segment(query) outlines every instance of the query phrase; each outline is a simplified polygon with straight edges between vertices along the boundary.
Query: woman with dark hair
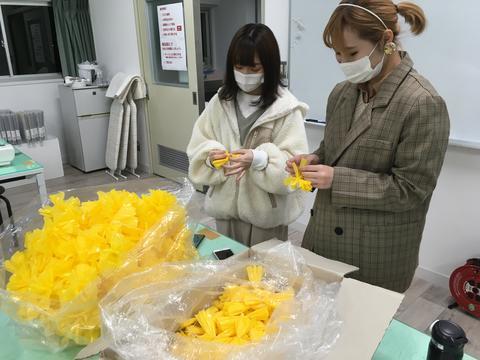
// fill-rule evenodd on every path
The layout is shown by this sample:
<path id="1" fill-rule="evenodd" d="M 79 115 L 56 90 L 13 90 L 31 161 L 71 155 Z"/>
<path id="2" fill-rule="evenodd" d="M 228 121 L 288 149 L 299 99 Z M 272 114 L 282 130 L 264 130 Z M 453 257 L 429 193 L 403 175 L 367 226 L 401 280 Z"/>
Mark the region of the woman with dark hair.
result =
<path id="1" fill-rule="evenodd" d="M 400 31 L 399 16 L 403 17 L 415 35 L 421 34 L 426 25 L 426 18 L 420 6 L 407 2 L 394 3 L 390 0 L 343 0 L 335 9 L 324 31 L 324 42 L 333 52 L 347 80 L 336 85 L 328 99 L 324 139 L 313 154 L 295 156 L 287 162 L 287 169 L 293 171 L 292 165 L 306 158 L 310 164 L 301 169 L 303 175 L 318 191 L 302 246 L 323 256 L 357 266 L 360 270 L 352 276 L 360 280 L 402 293 L 409 287 L 418 264 L 419 249 L 429 204 L 443 163 L 449 136 L 449 118 L 445 102 L 429 82 L 413 68 L 413 61 L 405 51 L 400 51 L 397 37 Z"/>
<path id="2" fill-rule="evenodd" d="M 303 211 L 302 195 L 287 188 L 283 182 L 288 175 L 284 168 L 285 160 L 308 150 L 304 124 L 304 117 L 308 108 L 306 104 L 300 102 L 281 84 L 279 47 L 273 33 L 267 26 L 260 24 L 249 24 L 244 26 L 235 34 L 228 52 L 224 85 L 212 99 L 195 124 L 187 152 L 190 161 L 189 176 L 194 183 L 210 187 L 206 197 L 205 208 L 208 214 L 216 219 L 218 231 L 249 246 L 273 238 L 286 240 L 288 236 L 288 225 L 297 219 Z"/>

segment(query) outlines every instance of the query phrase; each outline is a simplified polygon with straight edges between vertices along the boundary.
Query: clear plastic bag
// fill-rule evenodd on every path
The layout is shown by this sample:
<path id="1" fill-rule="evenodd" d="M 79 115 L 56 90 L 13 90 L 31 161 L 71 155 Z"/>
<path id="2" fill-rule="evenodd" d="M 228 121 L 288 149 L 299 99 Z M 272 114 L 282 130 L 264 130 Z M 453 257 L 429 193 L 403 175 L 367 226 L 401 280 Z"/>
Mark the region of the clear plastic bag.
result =
<path id="1" fill-rule="evenodd" d="M 59 351 L 72 344 L 86 345 L 100 336 L 100 318 L 98 306 L 99 300 L 122 278 L 136 272 L 140 272 L 162 262 L 197 259 L 198 255 L 192 243 L 193 232 L 189 223 L 185 207 L 194 193 L 194 187 L 186 180 L 179 184 L 158 178 L 152 178 L 105 185 L 88 187 L 65 191 L 65 199 L 76 197 L 83 203 L 96 200 L 99 192 L 107 193 L 111 190 L 125 190 L 139 196 L 148 194 L 150 190 L 163 190 L 175 195 L 176 201 L 170 202 L 161 218 L 156 219 L 154 215 L 150 216 L 152 225 L 144 229 L 133 228 L 141 235 L 138 241 L 130 249 L 119 256 L 118 266 L 98 271 L 98 276 L 86 284 L 72 300 L 56 303 L 57 299 L 45 296 L 25 294 L 6 290 L 12 275 L 6 268 L 16 254 L 25 250 L 25 236 L 31 236 L 32 230 L 42 228 L 44 221 L 38 210 L 43 206 L 37 201 L 24 208 L 11 222 L 0 235 L 0 309 L 16 321 L 19 335 L 22 340 L 32 347 L 46 347 L 52 351 Z M 81 246 L 81 239 L 74 239 L 72 247 Z M 105 228 L 114 228 L 114 225 L 104 224 Z M 149 205 L 156 206 L 153 199 Z M 83 276 L 82 271 L 78 271 L 78 276 Z M 66 221 L 66 231 L 68 231 L 68 221 Z M 141 208 L 144 212 L 150 208 Z M 100 254 L 104 249 L 96 250 Z M 103 212 L 102 207 L 98 211 Z M 90 250 L 87 245 L 86 251 Z M 70 255 L 65 248 L 66 254 Z"/>
<path id="2" fill-rule="evenodd" d="M 271 249 L 265 256 L 247 259 L 232 258 L 225 261 L 205 261 L 163 264 L 125 278 L 116 285 L 100 302 L 102 318 L 102 337 L 122 359 L 207 360 L 240 359 L 321 359 L 326 356 L 339 337 L 341 325 L 336 309 L 336 297 L 339 287 L 338 283 L 326 283 L 315 278 L 300 254 L 288 241 Z M 206 341 L 177 334 L 180 325 L 199 311 L 207 308 L 222 292 L 226 285 L 240 285 L 246 282 L 245 267 L 252 264 L 261 265 L 265 268 L 264 282 L 267 287 L 280 291 L 288 287 L 295 289 L 294 299 L 283 303 L 275 309 L 267 325 L 268 332 L 261 340 L 244 345 L 235 345 Z"/>

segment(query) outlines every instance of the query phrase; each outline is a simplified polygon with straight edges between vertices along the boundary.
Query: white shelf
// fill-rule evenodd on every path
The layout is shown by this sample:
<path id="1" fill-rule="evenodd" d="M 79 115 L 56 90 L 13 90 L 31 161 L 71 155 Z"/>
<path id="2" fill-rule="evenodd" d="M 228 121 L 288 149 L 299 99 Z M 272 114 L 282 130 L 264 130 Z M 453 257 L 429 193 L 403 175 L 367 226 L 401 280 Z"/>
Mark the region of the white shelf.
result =
<path id="1" fill-rule="evenodd" d="M 46 180 L 62 177 L 64 176 L 63 167 L 60 150 L 58 138 L 49 135 L 46 140 L 30 143 L 24 143 L 14 146 L 24 153 L 43 166 Z"/>
<path id="2" fill-rule="evenodd" d="M 466 148 L 480 150 L 480 141 L 474 141 L 458 139 L 454 138 L 450 138 L 449 141 L 449 145 Z"/>
<path id="3" fill-rule="evenodd" d="M 304 121 L 304 123 L 312 126 L 321 127 L 323 128 L 327 125 L 324 123 L 316 122 Z"/>
<path id="4" fill-rule="evenodd" d="M 476 141 L 466 140 L 454 138 L 450 138 L 449 141 L 449 145 L 458 147 L 471 149 L 480 150 L 480 141 Z M 316 127 L 324 128 L 327 125 L 324 123 L 318 123 L 314 122 L 304 121 L 305 124 Z"/>

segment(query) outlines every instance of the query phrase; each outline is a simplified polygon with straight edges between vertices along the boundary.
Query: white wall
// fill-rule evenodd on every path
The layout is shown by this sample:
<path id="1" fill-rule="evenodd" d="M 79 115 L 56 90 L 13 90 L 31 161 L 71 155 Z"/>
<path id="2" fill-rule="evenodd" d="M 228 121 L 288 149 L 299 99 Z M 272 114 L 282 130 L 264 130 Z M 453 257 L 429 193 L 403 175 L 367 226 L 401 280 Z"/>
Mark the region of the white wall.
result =
<path id="1" fill-rule="evenodd" d="M 63 161 L 66 161 L 66 156 L 59 98 L 58 85 L 64 81 L 60 79 L 56 80 L 49 80 L 31 81 L 12 83 L 0 83 L 0 109 L 8 109 L 14 111 L 32 110 L 36 109 L 44 111 L 44 116 L 46 124 L 47 134 L 58 138 L 59 140 Z"/>
<path id="2" fill-rule="evenodd" d="M 289 55 L 289 0 L 264 0 L 264 23 L 271 28 L 275 35 L 279 44 L 280 52 L 282 61 L 288 61 Z"/>
<path id="3" fill-rule="evenodd" d="M 467 259 L 474 257 L 480 257 L 480 212 L 479 208 L 480 200 L 480 150 L 476 150 L 450 146 L 447 151 L 445 162 L 432 199 L 422 242 L 420 256 L 420 268 L 419 275 L 429 276 L 433 275 L 448 276 L 457 267 L 464 264 Z"/>
<path id="4" fill-rule="evenodd" d="M 137 35 L 135 21 L 133 0 L 90 0 L 90 11 L 94 36 L 96 56 L 97 54 L 97 60 L 104 69 L 108 79 L 110 79 L 118 72 L 141 74 L 140 60 L 137 45 Z"/>
<path id="5" fill-rule="evenodd" d="M 89 2 L 95 45 L 97 60 L 104 70 L 106 80 L 111 80 L 116 73 L 120 72 L 136 74 L 141 74 L 141 70 L 134 10 L 133 0 L 90 0 Z M 139 165 L 144 171 L 150 171 L 149 149 L 145 111 L 145 104 L 142 100 L 138 107 L 138 140 L 140 144 Z"/>

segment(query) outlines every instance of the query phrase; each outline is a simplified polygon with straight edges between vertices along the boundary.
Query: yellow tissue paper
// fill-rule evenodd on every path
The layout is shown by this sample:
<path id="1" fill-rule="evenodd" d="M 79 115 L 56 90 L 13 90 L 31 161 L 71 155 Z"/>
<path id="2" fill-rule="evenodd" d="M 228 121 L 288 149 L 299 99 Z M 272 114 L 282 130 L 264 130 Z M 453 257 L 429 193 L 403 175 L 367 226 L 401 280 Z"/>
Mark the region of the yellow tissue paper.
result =
<path id="1" fill-rule="evenodd" d="M 43 226 L 25 234 L 24 251 L 18 251 L 3 265 L 11 275 L 6 286 L 10 299 L 18 305 L 8 307 L 2 300 L 2 309 L 17 320 L 38 323 L 46 334 L 58 335 L 60 347 L 72 341 L 78 344 L 88 344 L 100 336 L 100 318 L 98 302 L 119 280 L 131 274 L 142 271 L 162 262 L 196 259 L 197 255 L 191 240 L 192 235 L 186 224 L 186 211 L 174 195 L 166 191 L 154 190 L 140 196 L 133 192 L 113 190 L 108 192 L 98 192 L 98 200 L 81 202 L 77 197 L 65 198 L 64 193 L 58 193 L 50 196 L 51 205 L 41 208 L 39 212 L 43 218 Z M 185 326 L 185 333 L 199 335 L 202 331 L 215 337 L 215 326 L 207 324 L 205 315 L 199 315 L 203 328 L 196 328 L 193 321 Z"/>
<path id="2" fill-rule="evenodd" d="M 262 288 L 261 283 L 263 279 L 264 270 L 263 266 L 255 265 L 245 267 L 249 283 L 242 285 L 227 285 L 218 299 L 213 302 L 213 306 L 198 312 L 194 318 L 189 319 L 182 323 L 177 333 L 188 337 L 199 338 L 203 340 L 239 345 L 243 345 L 253 341 L 259 341 L 266 333 L 266 326 L 273 312 L 282 302 L 293 299 L 294 291 L 290 288 L 281 292 L 276 292 Z"/>
<path id="3" fill-rule="evenodd" d="M 296 164 L 295 161 L 292 165 L 295 172 L 295 176 L 290 176 L 284 180 L 284 182 L 285 186 L 289 187 L 293 190 L 295 190 L 299 189 L 306 192 L 310 192 L 312 190 L 312 186 L 311 182 L 304 179 L 302 174 L 301 173 L 299 168 Z M 302 159 L 300 163 L 300 168 L 301 168 L 307 165 L 308 163 L 307 159 Z"/>
<path id="4" fill-rule="evenodd" d="M 220 169 L 229 162 L 230 162 L 231 159 L 237 158 L 240 156 L 236 154 L 232 154 L 227 151 L 226 153 L 226 157 L 222 159 L 214 160 L 212 163 L 212 164 L 216 170 Z"/>
<path id="5" fill-rule="evenodd" d="M 254 265 L 252 265 L 247 267 L 247 274 L 249 281 L 254 282 L 258 282 L 262 280 L 264 270 L 262 266 Z"/>

